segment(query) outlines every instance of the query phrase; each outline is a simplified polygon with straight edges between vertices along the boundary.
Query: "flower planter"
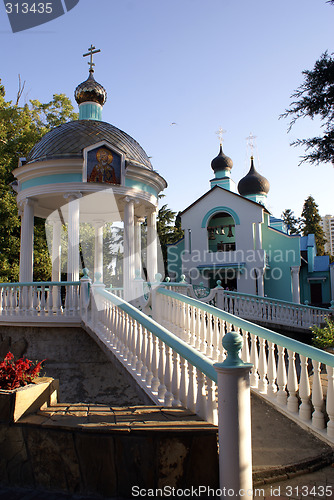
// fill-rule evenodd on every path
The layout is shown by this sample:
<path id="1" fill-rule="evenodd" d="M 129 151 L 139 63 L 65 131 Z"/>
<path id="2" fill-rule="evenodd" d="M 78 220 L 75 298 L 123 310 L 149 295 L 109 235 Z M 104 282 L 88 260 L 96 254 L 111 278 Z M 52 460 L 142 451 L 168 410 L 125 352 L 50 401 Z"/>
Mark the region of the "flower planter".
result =
<path id="1" fill-rule="evenodd" d="M 32 384 L 12 390 L 0 390 L 0 423 L 13 423 L 18 421 L 21 417 L 38 411 L 44 404 L 49 405 L 58 401 L 59 381 L 46 377 L 36 377 L 33 385 Z"/>

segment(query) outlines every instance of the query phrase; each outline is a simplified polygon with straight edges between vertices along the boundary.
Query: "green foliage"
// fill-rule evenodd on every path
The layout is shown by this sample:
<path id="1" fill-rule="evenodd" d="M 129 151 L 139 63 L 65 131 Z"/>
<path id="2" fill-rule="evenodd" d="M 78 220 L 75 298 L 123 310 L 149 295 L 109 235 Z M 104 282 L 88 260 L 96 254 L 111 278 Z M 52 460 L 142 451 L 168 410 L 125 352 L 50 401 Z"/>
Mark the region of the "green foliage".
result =
<path id="1" fill-rule="evenodd" d="M 157 223 L 157 232 L 159 237 L 162 253 L 164 265 L 165 275 L 168 276 L 167 257 L 167 246 L 176 242 L 183 236 L 183 232 L 181 228 L 181 221 L 180 214 L 176 214 L 176 212 L 174 212 L 165 204 L 160 208 L 158 212 Z"/>
<path id="2" fill-rule="evenodd" d="M 321 217 L 318 210 L 318 206 L 312 196 L 309 196 L 304 203 L 303 210 L 301 216 L 302 232 L 303 236 L 310 234 L 314 234 L 317 248 L 318 255 L 324 255 L 324 246 L 326 242 L 323 229 L 320 225 Z"/>
<path id="3" fill-rule="evenodd" d="M 312 332 L 313 336 L 312 341 L 314 346 L 321 349 L 325 349 L 329 347 L 334 347 L 334 321 L 327 316 L 325 319 L 327 326 L 323 327 L 323 328 L 315 326 L 312 327 Z"/>
<path id="4" fill-rule="evenodd" d="M 334 164 L 334 58 L 330 56 L 325 52 L 315 64 L 313 70 L 307 70 L 303 71 L 304 81 L 291 97 L 293 100 L 289 107 L 281 117 L 292 117 L 289 127 L 289 131 L 299 118 L 309 117 L 313 120 L 315 118 L 320 118 L 322 124 L 321 126 L 323 131 L 322 135 L 306 139 L 298 139 L 292 143 L 293 146 L 304 146 L 307 153 L 302 158 L 300 163 L 307 162 L 314 164 L 318 164 L 321 162 L 330 162 Z"/>
<path id="5" fill-rule="evenodd" d="M 21 106 L 6 100 L 5 89 L 0 80 L 0 228 L 0 282 L 18 281 L 19 273 L 20 227 L 21 223 L 18 213 L 15 194 L 10 184 L 14 181 L 13 171 L 17 166 L 19 157 L 25 157 L 46 132 L 66 121 L 76 119 L 78 115 L 74 113 L 71 101 L 63 94 L 55 94 L 49 103 L 43 104 L 37 100 L 33 100 L 28 104 Z M 45 240 L 44 221 L 35 223 L 34 262 L 34 279 L 45 280 L 50 278 L 51 265 L 48 254 Z"/>
<path id="6" fill-rule="evenodd" d="M 294 213 L 291 209 L 287 209 L 283 211 L 282 216 L 281 216 L 286 225 L 288 226 L 290 234 L 300 234 L 301 229 L 300 228 L 301 221 L 300 218 L 295 218 Z"/>

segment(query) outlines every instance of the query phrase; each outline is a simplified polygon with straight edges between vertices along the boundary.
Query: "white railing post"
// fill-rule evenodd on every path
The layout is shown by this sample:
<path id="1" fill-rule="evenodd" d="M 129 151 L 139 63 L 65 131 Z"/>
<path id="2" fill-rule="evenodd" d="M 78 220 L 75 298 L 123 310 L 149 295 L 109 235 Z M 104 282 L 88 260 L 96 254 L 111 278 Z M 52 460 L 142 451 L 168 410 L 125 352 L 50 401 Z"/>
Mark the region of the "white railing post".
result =
<path id="1" fill-rule="evenodd" d="M 235 332 L 228 332 L 223 339 L 223 345 L 227 352 L 227 357 L 224 362 L 214 365 L 218 378 L 218 414 L 219 448 L 220 488 L 227 492 L 226 498 L 232 496 L 237 499 L 252 498 L 252 457 L 251 434 L 250 399 L 250 364 L 245 364 L 238 355 L 242 345 L 242 336 Z"/>

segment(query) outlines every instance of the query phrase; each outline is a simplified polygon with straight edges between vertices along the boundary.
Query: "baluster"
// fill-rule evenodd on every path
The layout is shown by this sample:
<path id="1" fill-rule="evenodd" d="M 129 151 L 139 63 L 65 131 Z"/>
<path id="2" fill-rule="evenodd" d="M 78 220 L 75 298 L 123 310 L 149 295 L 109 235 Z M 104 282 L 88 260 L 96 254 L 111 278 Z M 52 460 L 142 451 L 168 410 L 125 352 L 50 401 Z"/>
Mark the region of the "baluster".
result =
<path id="1" fill-rule="evenodd" d="M 266 376 L 267 378 L 267 368 L 266 347 L 266 340 L 260 337 L 259 342 L 260 346 L 259 355 L 259 366 L 258 370 L 259 374 L 259 391 L 264 394 L 267 394 L 267 388 L 268 382 Z"/>
<path id="2" fill-rule="evenodd" d="M 195 413 L 196 408 L 195 395 L 195 387 L 194 370 L 194 366 L 189 362 L 187 362 L 188 366 L 188 382 L 187 399 L 187 403 L 186 405 L 189 410 Z"/>
<path id="3" fill-rule="evenodd" d="M 57 284 L 57 286 L 53 288 L 53 302 L 55 310 L 56 315 L 59 316 L 60 316 L 62 312 L 61 295 L 61 286 L 58 286 Z"/>
<path id="4" fill-rule="evenodd" d="M 32 310 L 31 312 L 33 316 L 37 316 L 38 314 L 41 310 L 41 303 L 37 286 L 32 286 Z M 23 297 L 26 293 L 26 290 L 23 291 Z"/>
<path id="5" fill-rule="evenodd" d="M 323 410 L 324 403 L 323 396 L 320 373 L 321 369 L 321 364 L 314 360 L 312 360 L 313 368 L 312 398 L 312 403 L 314 407 L 314 411 L 312 417 L 312 424 L 315 428 L 319 429 L 323 429 L 325 426 Z"/>
<path id="6" fill-rule="evenodd" d="M 122 310 L 123 323 L 122 327 L 124 328 L 124 347 L 122 353 L 124 360 L 128 360 L 129 350 L 129 336 L 131 335 L 128 315 L 123 311 Z"/>
<path id="7" fill-rule="evenodd" d="M 213 349 L 213 359 L 214 361 L 218 361 L 219 357 L 219 340 L 220 336 L 219 327 L 219 321 L 217 316 L 213 316 L 213 335 L 212 339 Z"/>
<path id="8" fill-rule="evenodd" d="M 173 362 L 172 371 L 172 391 L 174 398 L 172 404 L 173 407 L 177 407 L 182 405 L 179 399 L 180 385 L 179 361 L 179 356 L 177 352 L 173 350 L 172 353 L 172 364 Z"/>
<path id="9" fill-rule="evenodd" d="M 147 353 L 147 331 L 143 326 L 142 328 L 142 336 L 141 353 L 141 357 L 143 365 L 142 364 L 141 372 L 141 376 L 142 380 L 146 380 L 146 375 L 148 370 L 146 365 Z"/>
<path id="10" fill-rule="evenodd" d="M 304 356 L 300 355 L 300 360 L 301 370 L 299 388 L 299 395 L 301 399 L 301 403 L 299 411 L 299 416 L 301 420 L 306 421 L 311 420 L 311 410 L 312 410 L 311 406 L 310 397 L 311 393 L 310 386 L 308 371 L 308 358 Z"/>
<path id="11" fill-rule="evenodd" d="M 165 406 L 169 407 L 172 406 L 173 396 L 172 391 L 171 393 L 172 387 L 172 383 L 171 362 L 171 349 L 170 347 L 166 345 L 165 348 L 166 355 L 165 374 L 165 378 L 166 392 L 164 398 L 164 402 Z"/>
<path id="12" fill-rule="evenodd" d="M 160 384 L 158 388 L 158 396 L 159 400 L 164 400 L 164 397 L 167 389 L 164 383 L 165 377 L 165 357 L 164 353 L 165 349 L 165 345 L 162 340 L 159 339 L 159 360 L 158 373 L 158 377 L 160 381 Z"/>
<path id="13" fill-rule="evenodd" d="M 281 346 L 278 346 L 278 357 L 277 382 L 278 388 L 277 399 L 278 403 L 285 406 L 287 399 L 287 394 L 285 389 L 287 381 L 286 371 L 285 356 L 285 348 Z"/>
<path id="14" fill-rule="evenodd" d="M 136 367 L 138 359 L 136 355 L 136 344 L 138 340 L 137 336 L 138 334 L 138 323 L 133 318 L 131 321 L 132 329 L 131 348 L 132 355 L 131 364 L 132 369 L 136 370 Z"/>
<path id="15" fill-rule="evenodd" d="M 189 343 L 192 347 L 195 343 L 195 307 L 193 306 L 189 306 L 191 316 L 190 317 L 190 328 Z"/>
<path id="16" fill-rule="evenodd" d="M 143 365 L 141 354 L 142 334 L 142 326 L 139 322 L 137 325 L 137 333 L 136 352 L 137 360 L 136 369 L 136 373 L 141 374 L 141 370 Z"/>
<path id="17" fill-rule="evenodd" d="M 250 383 L 252 387 L 257 388 L 259 383 L 258 364 L 258 352 L 257 341 L 257 337 L 256 335 L 251 333 L 251 362 L 253 366 L 252 367 L 250 377 Z"/>
<path id="18" fill-rule="evenodd" d="M 156 336 L 152 334 L 152 360 L 151 369 L 153 376 L 152 380 L 151 381 L 151 388 L 152 392 L 157 392 L 159 387 L 160 383 L 158 376 L 158 340 Z"/>
<path id="19" fill-rule="evenodd" d="M 296 369 L 295 362 L 295 355 L 294 351 L 288 350 L 288 358 L 289 362 L 288 367 L 288 374 L 287 387 L 289 395 L 287 402 L 287 406 L 290 411 L 298 413 L 299 402 L 297 397 L 298 385 Z"/>
<path id="20" fill-rule="evenodd" d="M 277 376 L 276 368 L 275 349 L 275 344 L 272 342 L 268 342 L 268 392 L 269 396 L 274 396 L 277 392 L 276 378 Z"/>
<path id="21" fill-rule="evenodd" d="M 241 353 L 241 358 L 244 362 L 245 363 L 250 363 L 250 354 L 249 350 L 248 333 L 246 330 L 241 329 L 241 333 L 243 338 L 243 341 Z"/>
<path id="22" fill-rule="evenodd" d="M 205 377 L 207 389 L 207 398 L 205 408 L 205 420 L 216 425 L 217 425 L 218 421 L 218 412 L 216 398 L 216 384 L 207 376 Z"/>
<path id="23" fill-rule="evenodd" d="M 212 338 L 213 334 L 212 329 L 212 315 L 211 313 L 207 313 L 207 336 L 206 341 L 207 339 L 206 350 L 206 355 L 211 358 L 212 358 Z"/>
<path id="24" fill-rule="evenodd" d="M 51 285 L 50 284 L 47 298 L 47 312 L 48 316 L 52 316 L 53 314 L 53 292 L 55 288 Z"/>
<path id="25" fill-rule="evenodd" d="M 184 336 L 185 341 L 189 343 L 191 335 L 190 330 L 190 305 L 185 303 L 185 338 Z"/>
<path id="26" fill-rule="evenodd" d="M 187 389 L 186 385 L 187 381 L 186 362 L 186 360 L 181 356 L 179 356 L 180 362 L 179 369 L 180 367 L 180 378 L 179 399 L 182 406 L 186 407 L 187 397 Z"/>
<path id="27" fill-rule="evenodd" d="M 196 414 L 202 418 L 205 419 L 206 409 L 206 402 L 205 389 L 204 385 L 205 377 L 203 373 L 200 370 L 196 368 L 197 391 L 196 404 Z"/>
<path id="28" fill-rule="evenodd" d="M 200 352 L 205 353 L 206 349 L 206 312 L 202 310 L 201 311 L 201 316 L 200 335 L 201 343 L 200 348 Z"/>
<path id="29" fill-rule="evenodd" d="M 329 419 L 327 426 L 327 435 L 330 437 L 334 437 L 334 371 L 333 367 L 327 365 L 326 367 L 328 383 L 326 402 L 326 409 Z"/>
<path id="30" fill-rule="evenodd" d="M 222 340 L 225 334 L 226 324 L 226 323 L 224 320 L 220 319 L 220 336 L 218 342 L 218 348 L 219 354 L 218 358 L 219 362 L 223 362 L 225 359 L 225 351 L 222 345 Z"/>
<path id="31" fill-rule="evenodd" d="M 148 331 L 145 327 L 146 333 L 147 342 L 146 345 L 146 362 L 145 362 L 147 369 L 146 376 L 145 380 L 148 387 L 150 387 L 152 382 L 153 374 L 151 370 L 151 341 L 152 335 L 150 331 Z"/>
<path id="32" fill-rule="evenodd" d="M 195 333 L 195 342 L 194 347 L 198 350 L 200 350 L 201 341 L 200 336 L 201 321 L 200 320 L 200 309 L 196 307 L 197 308 L 194 308 L 196 311 Z"/>

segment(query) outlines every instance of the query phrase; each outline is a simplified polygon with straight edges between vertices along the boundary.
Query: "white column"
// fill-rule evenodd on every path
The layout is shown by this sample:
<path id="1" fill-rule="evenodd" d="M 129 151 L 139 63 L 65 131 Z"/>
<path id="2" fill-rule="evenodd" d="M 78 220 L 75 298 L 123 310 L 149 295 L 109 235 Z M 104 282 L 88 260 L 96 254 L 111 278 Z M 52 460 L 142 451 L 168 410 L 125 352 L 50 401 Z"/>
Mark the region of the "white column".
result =
<path id="1" fill-rule="evenodd" d="M 257 273 L 258 291 L 258 296 L 264 297 L 264 269 L 262 268 L 257 268 Z"/>
<path id="2" fill-rule="evenodd" d="M 68 212 L 68 256 L 67 271 L 68 281 L 79 281 L 79 264 L 80 260 L 79 249 L 79 234 L 80 212 L 80 205 L 79 199 L 82 195 L 79 193 L 70 194 L 64 196 L 69 200 Z"/>
<path id="3" fill-rule="evenodd" d="M 256 226 L 256 248 L 257 250 L 261 250 L 262 248 L 262 223 L 257 223 Z"/>
<path id="4" fill-rule="evenodd" d="M 300 292 L 299 273 L 300 267 L 298 266 L 292 266 L 291 268 L 292 282 L 292 301 L 295 303 L 300 303 Z"/>
<path id="5" fill-rule="evenodd" d="M 157 213 L 155 208 L 148 214 L 147 219 L 147 263 L 148 281 L 153 282 L 155 281 L 155 276 L 158 272 L 157 261 L 157 230 L 156 223 L 157 225 L 156 219 Z"/>
<path id="6" fill-rule="evenodd" d="M 131 291 L 132 287 L 132 282 L 135 276 L 134 269 L 134 255 L 135 249 L 134 226 L 134 200 L 127 197 L 125 201 L 124 214 L 124 247 L 123 270 L 123 278 L 124 294 L 125 300 L 132 300 L 132 295 Z"/>
<path id="7" fill-rule="evenodd" d="M 227 357 L 223 363 L 215 364 L 214 367 L 217 372 L 218 386 L 218 409 L 219 453 L 220 487 L 225 493 L 221 498 L 234 498 L 243 500 L 252 498 L 252 457 L 251 434 L 250 384 L 249 373 L 252 365 L 244 363 L 238 355 L 242 345 L 242 336 L 235 332 L 228 332 L 223 339 L 223 346 L 227 351 Z"/>
<path id="8" fill-rule="evenodd" d="M 34 201 L 27 198 L 23 203 L 22 209 L 21 228 L 20 255 L 20 271 L 19 278 L 20 282 L 33 282 L 33 252 L 34 230 Z"/>
<path id="9" fill-rule="evenodd" d="M 137 273 L 141 278 L 142 264 L 141 256 L 142 252 L 142 246 L 141 229 L 141 225 L 143 221 L 144 223 L 144 219 L 140 218 L 136 218 L 135 221 L 135 273 Z"/>
<path id="10" fill-rule="evenodd" d="M 98 281 L 103 282 L 103 223 L 99 222 L 95 222 L 95 236 L 94 259 L 94 281 Z"/>
<path id="11" fill-rule="evenodd" d="M 53 229 L 52 236 L 52 281 L 57 282 L 61 281 L 61 234 L 62 226 L 61 221 L 53 221 L 52 224 Z"/>

